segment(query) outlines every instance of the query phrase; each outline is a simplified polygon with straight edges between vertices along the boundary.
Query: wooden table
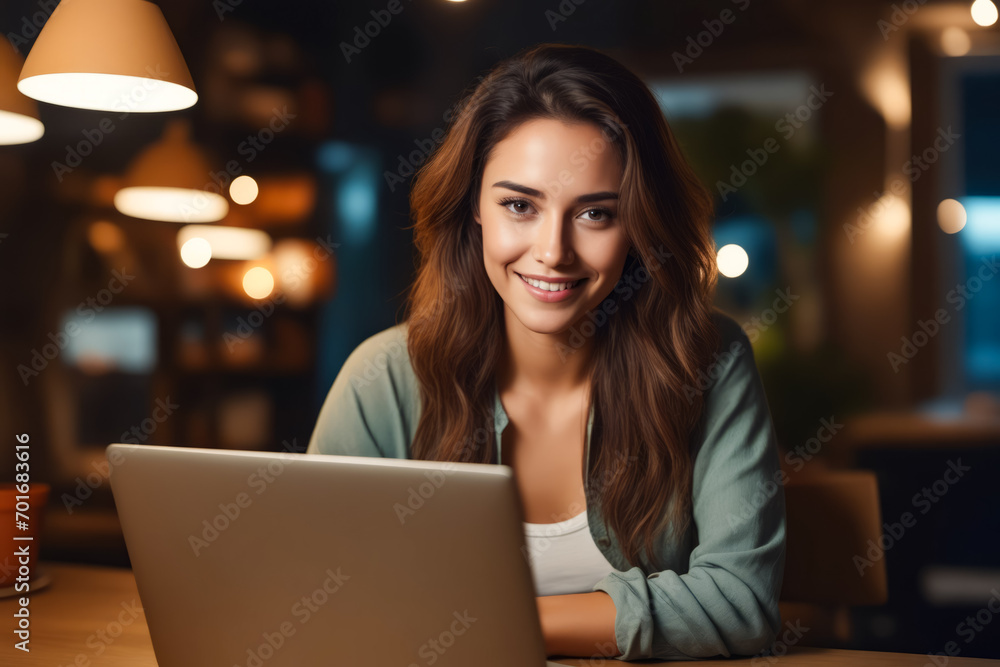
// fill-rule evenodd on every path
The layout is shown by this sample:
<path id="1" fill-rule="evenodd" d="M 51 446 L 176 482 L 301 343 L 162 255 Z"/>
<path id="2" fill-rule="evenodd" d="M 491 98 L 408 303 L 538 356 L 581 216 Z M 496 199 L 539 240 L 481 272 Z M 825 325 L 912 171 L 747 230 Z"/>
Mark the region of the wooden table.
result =
<path id="1" fill-rule="evenodd" d="M 21 667 L 152 667 L 157 665 L 134 579 L 130 570 L 97 566 L 43 562 L 40 566 L 52 575 L 53 581 L 48 587 L 31 594 L 29 606 L 31 623 L 30 654 L 13 648 L 14 639 L 9 629 L 2 633 L 3 645 L 0 649 L 0 665 L 15 665 Z M 930 662 L 926 655 L 791 647 L 785 656 L 721 660 L 698 660 L 697 665 L 714 666 L 740 664 L 756 667 L 777 665 L 784 667 L 846 665 L 923 667 Z M 1000 666 L 1000 660 L 953 657 L 948 659 L 947 667 Z M 7 629 L 12 627 L 12 616 L 19 606 L 15 597 L 0 600 L 0 614 Z M 614 666 L 625 662 L 606 659 L 566 659 L 552 660 L 561 664 L 578 666 L 593 665 Z M 676 667 L 677 662 L 643 663 L 645 665 L 671 665 Z"/>

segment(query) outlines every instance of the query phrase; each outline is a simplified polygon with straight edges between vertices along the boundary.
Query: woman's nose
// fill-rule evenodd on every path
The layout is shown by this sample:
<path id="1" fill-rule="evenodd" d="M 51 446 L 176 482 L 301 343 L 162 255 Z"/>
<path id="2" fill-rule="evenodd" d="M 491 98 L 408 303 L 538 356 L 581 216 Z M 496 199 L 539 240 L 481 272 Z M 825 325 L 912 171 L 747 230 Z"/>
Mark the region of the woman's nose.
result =
<path id="1" fill-rule="evenodd" d="M 571 227 L 565 224 L 563 214 L 555 212 L 549 212 L 538 228 L 538 233 L 534 244 L 535 260 L 550 266 L 556 266 L 572 262 L 574 255 L 572 248 Z"/>

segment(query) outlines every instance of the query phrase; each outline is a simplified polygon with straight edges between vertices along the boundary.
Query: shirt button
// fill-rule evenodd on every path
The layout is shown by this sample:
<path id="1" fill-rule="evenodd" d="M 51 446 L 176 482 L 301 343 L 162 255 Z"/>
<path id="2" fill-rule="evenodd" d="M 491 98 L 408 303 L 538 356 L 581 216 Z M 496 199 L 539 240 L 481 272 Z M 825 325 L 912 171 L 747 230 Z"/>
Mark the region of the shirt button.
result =
<path id="1" fill-rule="evenodd" d="M 647 579 L 653 579 L 658 577 L 659 575 L 658 571 L 657 573 L 653 573 L 649 575 L 648 575 Z"/>
<path id="2" fill-rule="evenodd" d="M 598 544 L 605 547 L 609 545 L 611 541 L 607 538 L 601 538 L 598 540 Z"/>

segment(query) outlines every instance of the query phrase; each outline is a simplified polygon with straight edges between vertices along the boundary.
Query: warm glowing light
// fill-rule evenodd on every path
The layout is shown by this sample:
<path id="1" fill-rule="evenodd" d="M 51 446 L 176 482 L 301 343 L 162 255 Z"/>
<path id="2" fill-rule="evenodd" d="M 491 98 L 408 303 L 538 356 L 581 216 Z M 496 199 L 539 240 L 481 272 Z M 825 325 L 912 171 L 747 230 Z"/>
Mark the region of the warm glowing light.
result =
<path id="1" fill-rule="evenodd" d="M 270 295 L 274 287 L 274 279 L 271 273 L 265 267 L 257 266 L 250 269 L 244 274 L 243 281 L 243 287 L 248 296 L 255 299 L 263 299 Z"/>
<path id="2" fill-rule="evenodd" d="M 267 233 L 260 230 L 243 228 L 211 225 L 188 225 L 179 230 L 177 240 L 179 247 L 183 247 L 186 242 L 193 238 L 201 238 L 208 242 L 211 248 L 211 257 L 218 259 L 254 260 L 259 258 L 268 252 L 273 244 L 271 238 Z"/>
<path id="3" fill-rule="evenodd" d="M 875 233 L 888 241 L 897 241 L 905 237 L 909 232 L 911 224 L 911 210 L 908 202 L 901 197 L 891 193 L 885 193 L 873 206 L 873 216 L 876 220 Z"/>
<path id="4" fill-rule="evenodd" d="M 251 177 L 246 175 L 242 175 L 233 180 L 229 190 L 230 196 L 235 203 L 245 205 L 252 203 L 257 197 L 259 191 L 257 182 Z"/>
<path id="5" fill-rule="evenodd" d="M 93 248 L 98 251 L 106 254 L 118 251 L 124 246 L 124 235 L 120 227 L 108 221 L 96 221 L 89 226 L 88 231 L 88 240 Z"/>
<path id="6" fill-rule="evenodd" d="M 949 56 L 957 57 L 966 55 L 971 50 L 971 41 L 968 33 L 964 30 L 956 26 L 950 26 L 943 31 L 941 37 L 941 48 L 944 53 Z"/>
<path id="7" fill-rule="evenodd" d="M 210 244 L 206 239 L 199 237 L 193 237 L 186 241 L 180 248 L 180 255 L 183 262 L 188 266 L 192 268 L 200 268 L 208 264 L 212 256 L 212 248 Z"/>
<path id="8" fill-rule="evenodd" d="M 16 48 L 0 50 L 0 145 L 10 145 L 26 143 L 38 140 L 44 133 L 44 125 L 41 123 L 36 102 L 16 90 L 16 82 L 25 63 Z"/>
<path id="9" fill-rule="evenodd" d="M 720 273 L 727 277 L 732 278 L 738 277 L 744 273 L 748 267 L 749 263 L 748 253 L 740 246 L 735 244 L 727 244 L 718 251 L 717 258 L 717 262 Z"/>
<path id="10" fill-rule="evenodd" d="M 979 25 L 985 27 L 992 26 L 998 20 L 998 10 L 994 3 L 989 0 L 975 0 L 971 7 L 971 12 L 973 20 Z"/>
<path id="11" fill-rule="evenodd" d="M 0 145 L 12 145 L 32 142 L 42 137 L 44 133 L 44 125 L 38 120 L 25 115 L 4 110 L 0 110 Z"/>
<path id="12" fill-rule="evenodd" d="M 965 207 L 958 201 L 954 199 L 945 199 L 937 206 L 937 215 L 939 227 L 946 233 L 951 234 L 957 233 L 965 227 L 968 217 Z"/>
<path id="13" fill-rule="evenodd" d="M 911 118 L 911 101 L 906 65 L 898 58 L 887 56 L 867 68 L 862 77 L 862 88 L 868 100 L 883 116 L 887 124 L 894 129 L 903 129 L 909 126 Z"/>
<path id="14" fill-rule="evenodd" d="M 36 100 L 58 105 L 90 110 L 128 112 L 159 112 L 179 110 L 189 108 L 197 102 L 198 97 L 195 91 L 184 86 L 167 81 L 127 75 L 95 73 L 48 73 L 22 79 L 16 86 L 21 93 Z"/>
<path id="15" fill-rule="evenodd" d="M 208 191 L 171 187 L 155 187 L 138 186 L 122 188 L 114 196 L 114 207 L 125 215 L 151 220 L 171 222 L 211 222 L 220 220 L 227 215 L 229 207 L 225 197 Z"/>

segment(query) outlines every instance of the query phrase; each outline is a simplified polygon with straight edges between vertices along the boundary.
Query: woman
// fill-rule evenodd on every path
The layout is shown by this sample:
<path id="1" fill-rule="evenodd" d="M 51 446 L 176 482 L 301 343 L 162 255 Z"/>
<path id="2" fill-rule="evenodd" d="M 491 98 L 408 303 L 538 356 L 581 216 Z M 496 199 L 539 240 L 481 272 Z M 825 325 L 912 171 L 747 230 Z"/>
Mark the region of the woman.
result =
<path id="1" fill-rule="evenodd" d="M 711 232 L 712 199 L 686 162 L 653 96 L 639 78 L 607 55 L 585 47 L 542 44 L 498 64 L 464 100 L 443 141 L 415 176 L 410 199 L 420 264 L 403 323 L 368 338 L 348 357 L 323 407 L 307 452 L 503 464 L 512 466 L 525 513 L 527 546 L 538 595 L 538 607 L 548 655 L 675 659 L 755 654 L 771 644 L 781 623 L 777 602 L 784 562 L 785 519 L 776 440 L 749 341 L 737 323 L 712 307 L 717 272 Z"/>

